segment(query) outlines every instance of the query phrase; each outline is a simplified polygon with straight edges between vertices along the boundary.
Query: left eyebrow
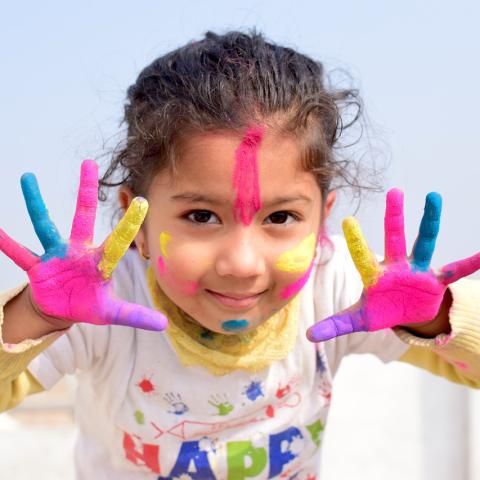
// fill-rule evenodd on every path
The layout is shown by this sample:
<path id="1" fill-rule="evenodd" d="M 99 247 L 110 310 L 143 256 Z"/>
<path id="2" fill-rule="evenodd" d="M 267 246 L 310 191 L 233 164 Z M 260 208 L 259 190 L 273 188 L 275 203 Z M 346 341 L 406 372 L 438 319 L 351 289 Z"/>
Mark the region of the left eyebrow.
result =
<path id="1" fill-rule="evenodd" d="M 307 204 L 311 204 L 313 200 L 309 197 L 301 194 L 298 195 L 284 196 L 262 202 L 262 205 L 270 207 L 283 205 L 284 204 L 296 202 L 303 202 Z"/>

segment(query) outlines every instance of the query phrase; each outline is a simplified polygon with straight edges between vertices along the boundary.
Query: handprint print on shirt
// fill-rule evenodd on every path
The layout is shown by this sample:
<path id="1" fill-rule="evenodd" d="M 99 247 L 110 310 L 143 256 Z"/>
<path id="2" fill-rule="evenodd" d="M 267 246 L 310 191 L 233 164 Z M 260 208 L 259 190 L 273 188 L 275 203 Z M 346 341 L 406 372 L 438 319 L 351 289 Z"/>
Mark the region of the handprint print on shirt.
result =
<path id="1" fill-rule="evenodd" d="M 399 325 L 428 322 L 436 317 L 443 299 L 447 285 L 480 269 L 480 253 L 468 258 L 446 265 L 437 274 L 430 268 L 430 264 L 439 230 L 442 201 L 440 195 L 434 192 L 427 195 L 424 212 L 421 222 L 418 236 L 411 257 L 407 258 L 404 229 L 403 194 L 399 189 L 392 189 L 387 193 L 385 220 L 385 260 L 381 264 L 369 249 L 356 220 L 351 217 L 344 220 L 343 227 L 350 253 L 364 285 L 364 291 L 360 300 L 357 304 L 310 327 L 307 333 L 308 338 L 315 342 L 327 340 L 338 336 L 361 331 L 374 331 Z"/>
<path id="2" fill-rule="evenodd" d="M 36 308 L 54 323 L 54 319 L 103 325 L 107 324 L 122 325 L 151 330 L 162 330 L 166 328 L 167 321 L 164 315 L 142 306 L 126 302 L 114 296 L 111 276 L 116 266 L 132 242 L 142 223 L 148 208 L 148 202 L 142 198 L 134 199 L 124 216 L 110 235 L 100 247 L 92 246 L 97 203 L 98 179 L 98 167 L 94 161 L 87 160 L 82 163 L 80 181 L 76 209 L 72 225 L 70 238 L 66 240 L 62 239 L 56 227 L 50 218 L 34 175 L 30 173 L 22 175 L 21 185 L 28 212 L 37 235 L 46 252 L 42 256 L 38 256 L 9 237 L 4 231 L 0 229 L 0 249 L 21 268 L 26 272 L 30 280 L 31 294 Z"/>

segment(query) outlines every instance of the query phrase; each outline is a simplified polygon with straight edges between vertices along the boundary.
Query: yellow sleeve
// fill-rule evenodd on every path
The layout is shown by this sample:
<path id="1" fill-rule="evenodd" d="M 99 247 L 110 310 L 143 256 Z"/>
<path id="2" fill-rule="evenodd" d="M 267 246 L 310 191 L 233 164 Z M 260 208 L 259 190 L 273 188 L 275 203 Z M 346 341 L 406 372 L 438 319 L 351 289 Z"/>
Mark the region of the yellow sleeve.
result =
<path id="1" fill-rule="evenodd" d="M 407 331 L 399 327 L 394 329 L 397 335 L 411 347 L 407 351 L 399 360 L 406 362 L 427 370 L 432 373 L 443 377 L 453 382 L 459 383 L 474 388 L 480 388 L 480 281 L 463 279 L 448 286 L 452 293 L 453 301 L 449 314 L 451 333 L 439 335 L 433 339 L 416 337 Z"/>
<path id="2" fill-rule="evenodd" d="M 65 332 L 59 331 L 43 336 L 38 339 L 27 339 L 17 344 L 12 344 L 3 342 L 3 334 L 2 330 L 3 322 L 3 308 L 5 304 L 21 292 L 27 286 L 24 284 L 6 292 L 0 294 L 0 412 L 11 408 L 17 405 L 28 395 L 42 391 L 43 387 L 39 383 L 27 369 L 27 367 L 31 360 L 44 350 L 60 336 Z"/>

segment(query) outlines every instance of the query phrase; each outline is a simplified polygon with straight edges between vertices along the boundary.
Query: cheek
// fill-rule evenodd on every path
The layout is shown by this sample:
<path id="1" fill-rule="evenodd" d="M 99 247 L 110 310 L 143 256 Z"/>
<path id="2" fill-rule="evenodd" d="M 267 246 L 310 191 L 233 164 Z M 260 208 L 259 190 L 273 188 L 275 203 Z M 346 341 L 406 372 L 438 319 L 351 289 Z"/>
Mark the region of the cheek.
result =
<path id="1" fill-rule="evenodd" d="M 313 263 L 315 251 L 316 239 L 316 235 L 313 232 L 306 237 L 296 246 L 292 249 L 284 252 L 278 257 L 275 263 L 276 271 L 289 273 L 289 275 L 283 276 L 284 280 L 280 292 L 280 298 L 285 301 L 297 294 L 307 282 L 313 267 Z"/>
<path id="2" fill-rule="evenodd" d="M 296 246 L 293 249 L 286 251 L 279 256 L 275 263 L 275 267 L 282 272 L 291 272 L 302 273 L 306 272 L 309 268 L 313 258 L 315 250 L 316 237 L 313 232 L 306 237 Z"/>
<path id="3" fill-rule="evenodd" d="M 313 258 L 309 267 L 309 268 L 302 274 L 294 280 L 291 279 L 281 290 L 280 297 L 283 301 L 291 298 L 295 295 L 300 292 L 300 291 L 307 282 L 310 276 L 313 266 Z"/>
<path id="4" fill-rule="evenodd" d="M 207 261 L 198 254 L 199 250 L 195 248 L 175 245 L 175 240 L 171 237 L 163 234 L 160 236 L 159 249 L 156 253 L 155 266 L 157 270 L 157 278 L 161 287 L 167 291 L 175 291 L 183 295 L 191 296 L 197 294 L 199 287 L 199 280 L 206 269 Z"/>

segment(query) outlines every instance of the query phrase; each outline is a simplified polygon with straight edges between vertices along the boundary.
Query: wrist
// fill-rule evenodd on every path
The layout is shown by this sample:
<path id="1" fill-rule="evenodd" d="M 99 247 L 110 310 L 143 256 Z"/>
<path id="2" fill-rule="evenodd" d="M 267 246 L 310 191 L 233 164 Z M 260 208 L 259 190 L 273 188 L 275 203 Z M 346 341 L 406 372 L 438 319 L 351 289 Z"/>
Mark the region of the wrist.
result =
<path id="1" fill-rule="evenodd" d="M 4 343 L 9 343 L 16 344 L 28 339 L 36 339 L 50 333 L 68 328 L 71 324 L 70 322 L 45 315 L 37 307 L 31 296 L 30 286 L 27 286 L 24 290 L 10 300 L 4 307 L 4 319 L 2 329 L 2 337 Z"/>
<path id="2" fill-rule="evenodd" d="M 53 327 L 53 331 L 57 330 L 61 330 L 69 327 L 72 322 L 44 314 L 39 308 L 33 299 L 31 289 L 29 285 L 22 293 L 25 293 L 26 298 L 32 313 L 32 315 L 36 316 L 38 321 L 42 323 L 47 327 L 45 328 Z"/>
<path id="3" fill-rule="evenodd" d="M 449 320 L 449 311 L 453 301 L 452 294 L 448 288 L 445 293 L 437 314 L 435 318 L 427 322 L 399 325 L 404 328 L 414 335 L 425 338 L 433 338 L 440 334 L 449 334 L 451 331 L 451 326 Z"/>

